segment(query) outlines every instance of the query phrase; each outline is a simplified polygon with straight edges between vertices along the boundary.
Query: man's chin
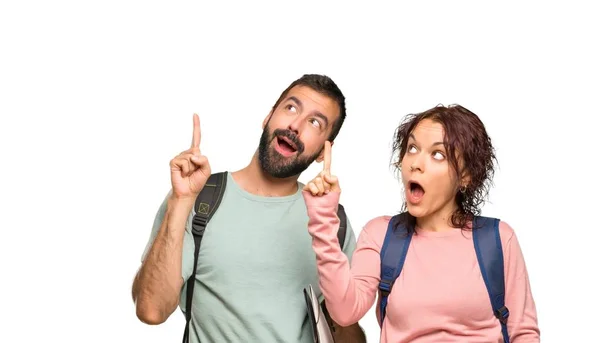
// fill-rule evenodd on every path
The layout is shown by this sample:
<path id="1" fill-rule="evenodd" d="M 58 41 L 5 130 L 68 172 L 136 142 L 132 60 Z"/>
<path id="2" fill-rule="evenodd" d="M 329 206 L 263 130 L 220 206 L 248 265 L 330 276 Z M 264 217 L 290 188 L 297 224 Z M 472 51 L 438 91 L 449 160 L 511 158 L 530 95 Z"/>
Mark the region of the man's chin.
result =
<path id="1" fill-rule="evenodd" d="M 288 161 L 276 161 L 279 163 L 273 163 L 267 166 L 263 166 L 263 170 L 269 175 L 275 178 L 283 179 L 297 176 L 301 174 L 308 167 L 294 162 L 296 161 L 293 158 Z"/>
<path id="2" fill-rule="evenodd" d="M 291 177 L 297 175 L 297 174 L 293 167 L 289 164 L 278 164 L 274 165 L 271 165 L 266 168 L 262 168 L 266 173 L 272 177 L 277 178 L 283 179 Z"/>
<path id="3" fill-rule="evenodd" d="M 275 149 L 274 149 L 270 152 L 269 156 L 269 160 L 273 163 L 270 163 L 275 167 L 281 168 L 284 167 L 291 165 L 297 158 L 295 154 L 291 156 L 285 156 L 280 153 Z"/>

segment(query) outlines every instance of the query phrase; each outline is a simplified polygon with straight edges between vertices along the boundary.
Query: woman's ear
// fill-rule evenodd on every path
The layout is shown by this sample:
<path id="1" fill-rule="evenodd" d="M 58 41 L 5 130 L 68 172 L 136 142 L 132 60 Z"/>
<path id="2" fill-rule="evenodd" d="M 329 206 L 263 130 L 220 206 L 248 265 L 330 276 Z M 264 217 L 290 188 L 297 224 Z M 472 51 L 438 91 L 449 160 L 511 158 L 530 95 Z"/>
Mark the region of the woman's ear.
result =
<path id="1" fill-rule="evenodd" d="M 464 189 L 468 188 L 471 182 L 471 178 L 470 175 L 466 169 L 463 171 L 461 179 L 459 183 L 459 189 Z"/>

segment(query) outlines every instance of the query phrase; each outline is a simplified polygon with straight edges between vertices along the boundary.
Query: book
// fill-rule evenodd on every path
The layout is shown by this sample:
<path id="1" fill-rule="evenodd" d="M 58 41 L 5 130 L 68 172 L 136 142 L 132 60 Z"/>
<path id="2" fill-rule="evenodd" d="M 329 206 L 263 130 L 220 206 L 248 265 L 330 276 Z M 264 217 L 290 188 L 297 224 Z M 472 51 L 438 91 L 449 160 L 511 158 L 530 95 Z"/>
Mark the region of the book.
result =
<path id="1" fill-rule="evenodd" d="M 313 337 L 315 343 L 334 343 L 334 341 L 331 329 L 326 319 L 318 299 L 311 285 L 310 285 L 303 290 L 306 303 L 309 320 L 312 329 Z"/>

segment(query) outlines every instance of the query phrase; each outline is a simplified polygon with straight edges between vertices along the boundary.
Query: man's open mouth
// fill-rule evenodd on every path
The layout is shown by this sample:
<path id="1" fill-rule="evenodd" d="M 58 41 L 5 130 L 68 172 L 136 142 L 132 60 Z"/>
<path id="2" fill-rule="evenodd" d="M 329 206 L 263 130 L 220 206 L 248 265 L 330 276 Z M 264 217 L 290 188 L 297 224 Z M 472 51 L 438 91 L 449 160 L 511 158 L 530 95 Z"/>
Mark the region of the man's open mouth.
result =
<path id="1" fill-rule="evenodd" d="M 276 139 L 276 149 L 283 155 L 287 157 L 291 156 L 292 155 L 298 151 L 298 149 L 295 143 L 288 138 L 283 136 L 277 136 Z"/>

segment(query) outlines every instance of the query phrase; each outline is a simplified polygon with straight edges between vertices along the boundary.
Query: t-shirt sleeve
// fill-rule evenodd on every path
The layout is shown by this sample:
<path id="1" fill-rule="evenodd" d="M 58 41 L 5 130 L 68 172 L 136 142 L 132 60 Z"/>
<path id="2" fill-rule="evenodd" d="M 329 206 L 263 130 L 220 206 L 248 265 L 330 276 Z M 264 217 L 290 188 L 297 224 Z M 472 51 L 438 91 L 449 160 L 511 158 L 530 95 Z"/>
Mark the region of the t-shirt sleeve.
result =
<path id="1" fill-rule="evenodd" d="M 313 239 L 312 244 L 317 260 L 317 268 L 319 276 L 319 286 L 324 295 L 331 318 L 339 324 L 345 326 L 358 322 L 373 304 L 376 296 L 379 259 L 379 253 L 375 244 L 366 233 L 369 229 L 368 225 L 363 229 L 356 243 L 351 248 L 356 250 L 352 256 L 352 264 L 346 253 L 340 249 L 336 230 L 339 226 L 339 219 L 336 214 L 339 197 L 339 192 L 331 192 L 320 197 L 316 197 L 305 191 L 303 194 L 307 207 L 309 218 L 308 230 Z"/>

